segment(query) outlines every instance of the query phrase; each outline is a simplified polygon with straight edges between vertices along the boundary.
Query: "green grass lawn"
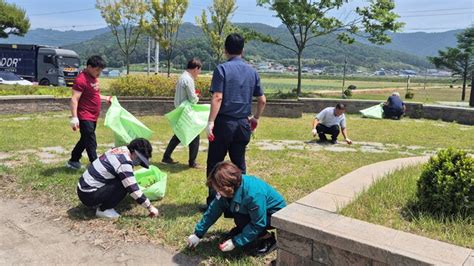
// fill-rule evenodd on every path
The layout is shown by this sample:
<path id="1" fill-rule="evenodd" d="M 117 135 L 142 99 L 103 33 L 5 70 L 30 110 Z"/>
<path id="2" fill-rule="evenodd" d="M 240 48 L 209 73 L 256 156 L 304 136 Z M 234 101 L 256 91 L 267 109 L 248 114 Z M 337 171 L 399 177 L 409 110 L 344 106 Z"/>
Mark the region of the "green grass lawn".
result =
<path id="1" fill-rule="evenodd" d="M 378 181 L 352 203 L 345 207 L 341 212 L 341 214 L 373 223 L 416 234 L 462 246 L 469 248 L 474 248 L 474 222 L 473 217 L 464 218 L 449 218 L 444 221 L 426 214 L 421 213 L 413 209 L 411 205 L 416 199 L 416 182 L 421 174 L 422 169 L 421 165 L 400 170 Z"/>
<path id="2" fill-rule="evenodd" d="M 403 97 L 405 94 L 406 82 L 403 78 L 395 77 L 348 77 L 346 81 L 345 86 L 353 85 L 357 86 L 357 90 L 387 89 L 389 91 L 379 91 L 359 93 L 356 90 L 352 99 L 360 99 L 385 100 L 392 90 L 399 91 Z M 415 98 L 410 101 L 414 101 L 432 103 L 438 101 L 459 101 L 461 96 L 461 91 L 457 82 L 453 89 L 449 89 L 450 79 L 428 79 L 426 83 L 423 78 L 414 78 L 409 87 L 415 90 Z M 321 97 L 320 91 L 333 91 L 337 94 L 332 93 L 325 95 L 323 93 L 322 97 L 339 97 L 342 85 L 342 77 L 332 77 L 304 76 L 302 80 L 302 92 L 308 97 Z M 63 87 L 29 86 L 18 86 L 0 85 L 0 95 L 51 95 L 59 97 L 70 97 L 70 88 Z M 297 81 L 296 76 L 289 76 L 281 77 L 269 75 L 262 75 L 261 82 L 266 93 L 270 98 L 275 97 L 282 97 L 275 94 L 278 92 L 287 93 L 291 92 L 293 88 L 296 88 Z M 114 78 L 101 77 L 99 80 L 100 84 L 101 92 L 106 95 L 110 94 L 110 85 Z"/>
<path id="3" fill-rule="evenodd" d="M 262 178 L 278 189 L 290 203 L 327 184 L 341 176 L 367 164 L 407 156 L 407 150 L 416 155 L 450 146 L 474 150 L 474 127 L 466 126 L 438 121 L 403 119 L 399 121 L 362 119 L 357 115 L 348 115 L 348 125 L 349 135 L 355 142 L 353 152 L 337 152 L 328 150 L 288 149 L 274 151 L 262 150 L 258 143 L 265 140 L 277 141 L 290 140 L 304 143 L 313 139 L 310 134 L 313 115 L 305 114 L 302 119 L 262 118 L 258 129 L 249 147 L 247 154 L 248 173 Z M 217 248 L 219 234 L 232 228 L 232 221 L 223 218 L 211 229 L 204 242 L 193 252 L 185 248 L 186 237 L 193 232 L 193 227 L 202 215 L 197 210 L 198 204 L 204 203 L 207 192 L 205 185 L 205 170 L 189 169 L 183 164 L 170 166 L 159 163 L 163 151 L 155 148 L 151 162 L 168 174 L 167 196 L 156 204 L 162 215 L 159 219 L 150 219 L 146 217 L 146 211 L 128 199 L 118 209 L 123 215 L 116 224 L 120 228 L 125 228 L 131 233 L 141 234 L 191 255 L 199 255 L 209 263 L 224 264 L 248 264 L 263 263 L 265 259 L 249 257 L 237 250 L 227 254 L 221 253 Z M 69 152 L 80 135 L 69 128 L 67 112 L 18 116 L 0 116 L 2 127 L 2 138 L 0 138 L 0 152 L 11 154 L 20 161 L 17 167 L 4 167 L 0 159 L 0 173 L 6 172 L 17 177 L 18 188 L 25 194 L 45 197 L 61 205 L 65 212 L 68 210 L 74 220 L 90 219 L 94 213 L 80 206 L 75 191 L 76 184 L 81 172 L 76 172 L 63 168 L 69 154 L 63 154 L 64 161 L 51 164 L 41 163 L 35 155 L 35 151 L 26 152 L 26 157 L 17 151 L 47 147 L 62 146 Z M 164 116 L 146 116 L 139 119 L 154 131 L 151 141 L 157 147 L 163 148 L 173 134 Z M 113 134 L 104 127 L 102 118 L 98 123 L 97 136 L 99 145 L 113 143 Z M 375 143 L 391 144 L 391 149 L 381 153 L 364 152 L 362 149 L 365 143 Z M 187 148 L 173 153 L 173 158 L 181 162 L 187 162 Z M 205 166 L 207 153 L 199 152 L 198 163 Z M 107 147 L 99 146 L 99 152 L 103 152 Z M 340 143 L 339 147 L 349 147 Z M 83 163 L 87 162 L 85 157 Z"/>

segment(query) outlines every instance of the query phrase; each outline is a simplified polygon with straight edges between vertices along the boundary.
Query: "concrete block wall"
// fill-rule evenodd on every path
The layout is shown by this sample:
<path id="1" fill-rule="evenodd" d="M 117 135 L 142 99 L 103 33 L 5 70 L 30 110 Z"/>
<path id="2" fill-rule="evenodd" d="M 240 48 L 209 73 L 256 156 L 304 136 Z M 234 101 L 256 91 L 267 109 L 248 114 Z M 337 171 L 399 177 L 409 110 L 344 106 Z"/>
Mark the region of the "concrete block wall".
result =
<path id="1" fill-rule="evenodd" d="M 69 110 L 70 98 L 57 98 L 50 96 L 9 96 L 7 97 L 0 97 L 0 114 L 22 114 L 44 112 L 64 111 Z M 119 97 L 120 104 L 131 113 L 135 115 L 163 115 L 174 109 L 174 102 L 173 98 L 159 97 L 152 97 L 148 98 L 138 97 Z M 268 101 L 263 115 L 267 117 L 280 117 L 297 118 L 302 117 L 303 110 L 303 104 L 295 101 Z M 108 108 L 108 103 L 102 103 L 101 116 L 104 116 Z M 254 113 L 256 109 L 256 104 L 254 101 L 252 108 Z M 200 102 L 203 103 L 209 103 L 208 99 Z"/>
<path id="2" fill-rule="evenodd" d="M 298 118 L 304 113 L 314 114 L 329 106 L 334 106 L 340 102 L 346 104 L 348 114 L 358 114 L 360 110 L 373 106 L 380 103 L 380 101 L 364 100 L 338 99 L 303 99 L 297 100 L 269 100 L 263 115 L 267 117 L 275 117 Z M 5 96 L 0 98 L 0 114 L 19 114 L 43 112 L 49 112 L 69 110 L 69 98 L 55 98 L 51 96 Z M 420 103 L 407 103 L 407 110 L 406 115 L 412 118 L 421 118 L 446 121 L 451 122 L 455 121 L 462 124 L 470 125 L 474 125 L 474 108 L 449 107 L 445 106 L 429 105 L 424 105 Z M 168 97 L 119 97 L 121 105 L 135 115 L 162 115 L 174 109 L 173 99 Z M 104 115 L 107 109 L 107 104 L 103 103 L 102 108 L 102 115 Z M 252 108 L 255 113 L 256 103 L 254 102 Z M 209 103 L 209 100 L 205 99 L 200 103 Z"/>

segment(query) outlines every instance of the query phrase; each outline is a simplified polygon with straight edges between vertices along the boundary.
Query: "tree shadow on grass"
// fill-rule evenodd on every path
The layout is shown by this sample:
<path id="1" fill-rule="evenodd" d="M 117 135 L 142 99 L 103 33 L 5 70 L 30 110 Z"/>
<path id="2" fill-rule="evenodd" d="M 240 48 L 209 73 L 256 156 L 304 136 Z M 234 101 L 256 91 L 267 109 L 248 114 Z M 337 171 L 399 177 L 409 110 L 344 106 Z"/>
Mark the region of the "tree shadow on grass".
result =
<path id="1" fill-rule="evenodd" d="M 442 223 L 450 223 L 453 219 L 468 220 L 472 219 L 467 214 L 449 215 L 445 215 L 441 214 L 433 213 L 433 210 L 429 210 L 421 208 L 416 200 L 417 199 L 410 199 L 400 211 L 402 218 L 408 222 L 414 222 L 423 218 L 428 218 L 436 220 Z"/>
<path id="2" fill-rule="evenodd" d="M 41 171 L 40 174 L 43 176 L 65 175 L 63 174 L 71 175 L 77 175 L 77 177 L 80 177 L 82 175 L 83 171 L 82 169 L 80 170 L 76 170 L 62 166 L 59 166 L 51 168 L 49 167 Z"/>
<path id="3" fill-rule="evenodd" d="M 183 171 L 191 170 L 186 162 L 186 164 L 180 163 L 174 164 L 156 163 L 151 164 L 157 167 L 161 170 L 167 173 L 179 173 Z M 203 173 L 205 173 L 205 169 L 202 169 Z"/>

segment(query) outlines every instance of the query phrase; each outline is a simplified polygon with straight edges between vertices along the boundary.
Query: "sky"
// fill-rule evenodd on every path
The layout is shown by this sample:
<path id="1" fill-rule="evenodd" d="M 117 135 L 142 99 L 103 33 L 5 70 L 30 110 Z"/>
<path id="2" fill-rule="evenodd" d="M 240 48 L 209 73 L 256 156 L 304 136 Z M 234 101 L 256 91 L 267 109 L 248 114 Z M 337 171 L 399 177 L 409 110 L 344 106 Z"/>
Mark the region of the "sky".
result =
<path id="1" fill-rule="evenodd" d="M 431 32 L 439 32 L 457 29 L 462 29 L 474 24 L 474 0 L 395 0 L 396 6 L 395 12 L 401 16 L 399 20 L 406 23 L 403 32 L 414 32 L 418 31 Z M 31 22 L 31 29 L 42 28 L 60 30 L 87 30 L 107 27 L 99 12 L 95 7 L 95 0 L 5 0 L 26 10 Z M 257 7 L 255 0 L 236 0 L 238 8 L 232 18 L 232 22 L 254 22 L 267 24 L 275 27 L 281 24 L 280 20 L 274 16 L 273 12 L 265 8 Z M 203 9 L 207 8 L 213 0 L 189 0 L 189 6 L 183 21 L 195 24 L 195 17 L 200 15 Z M 335 13 L 336 16 L 341 17 L 352 14 L 356 6 L 366 5 L 368 1 L 354 0 Z"/>

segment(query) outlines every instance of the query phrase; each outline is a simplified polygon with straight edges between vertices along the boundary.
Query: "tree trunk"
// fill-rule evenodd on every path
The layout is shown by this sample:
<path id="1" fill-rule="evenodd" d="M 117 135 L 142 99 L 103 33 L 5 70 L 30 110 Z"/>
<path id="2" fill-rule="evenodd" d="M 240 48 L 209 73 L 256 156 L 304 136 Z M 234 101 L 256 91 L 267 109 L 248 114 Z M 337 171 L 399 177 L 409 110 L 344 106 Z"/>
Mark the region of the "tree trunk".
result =
<path id="1" fill-rule="evenodd" d="M 130 69 L 130 53 L 129 55 L 128 50 L 125 56 L 126 70 L 127 75 L 129 75 Z"/>
<path id="2" fill-rule="evenodd" d="M 466 90 L 467 78 L 467 71 L 465 71 L 463 75 L 463 80 L 462 95 L 461 100 L 464 101 L 465 99 Z"/>
<path id="3" fill-rule="evenodd" d="M 472 71 L 471 74 L 471 88 L 470 97 L 469 106 L 474 107 L 474 71 Z"/>
<path id="4" fill-rule="evenodd" d="M 169 79 L 170 75 L 170 69 L 171 65 L 170 67 L 171 59 L 169 56 L 167 59 L 167 76 Z"/>
<path id="5" fill-rule="evenodd" d="M 301 52 L 299 52 L 298 55 L 298 74 L 297 91 L 297 97 L 299 98 L 301 95 L 301 85 L 302 71 L 301 54 Z"/>

